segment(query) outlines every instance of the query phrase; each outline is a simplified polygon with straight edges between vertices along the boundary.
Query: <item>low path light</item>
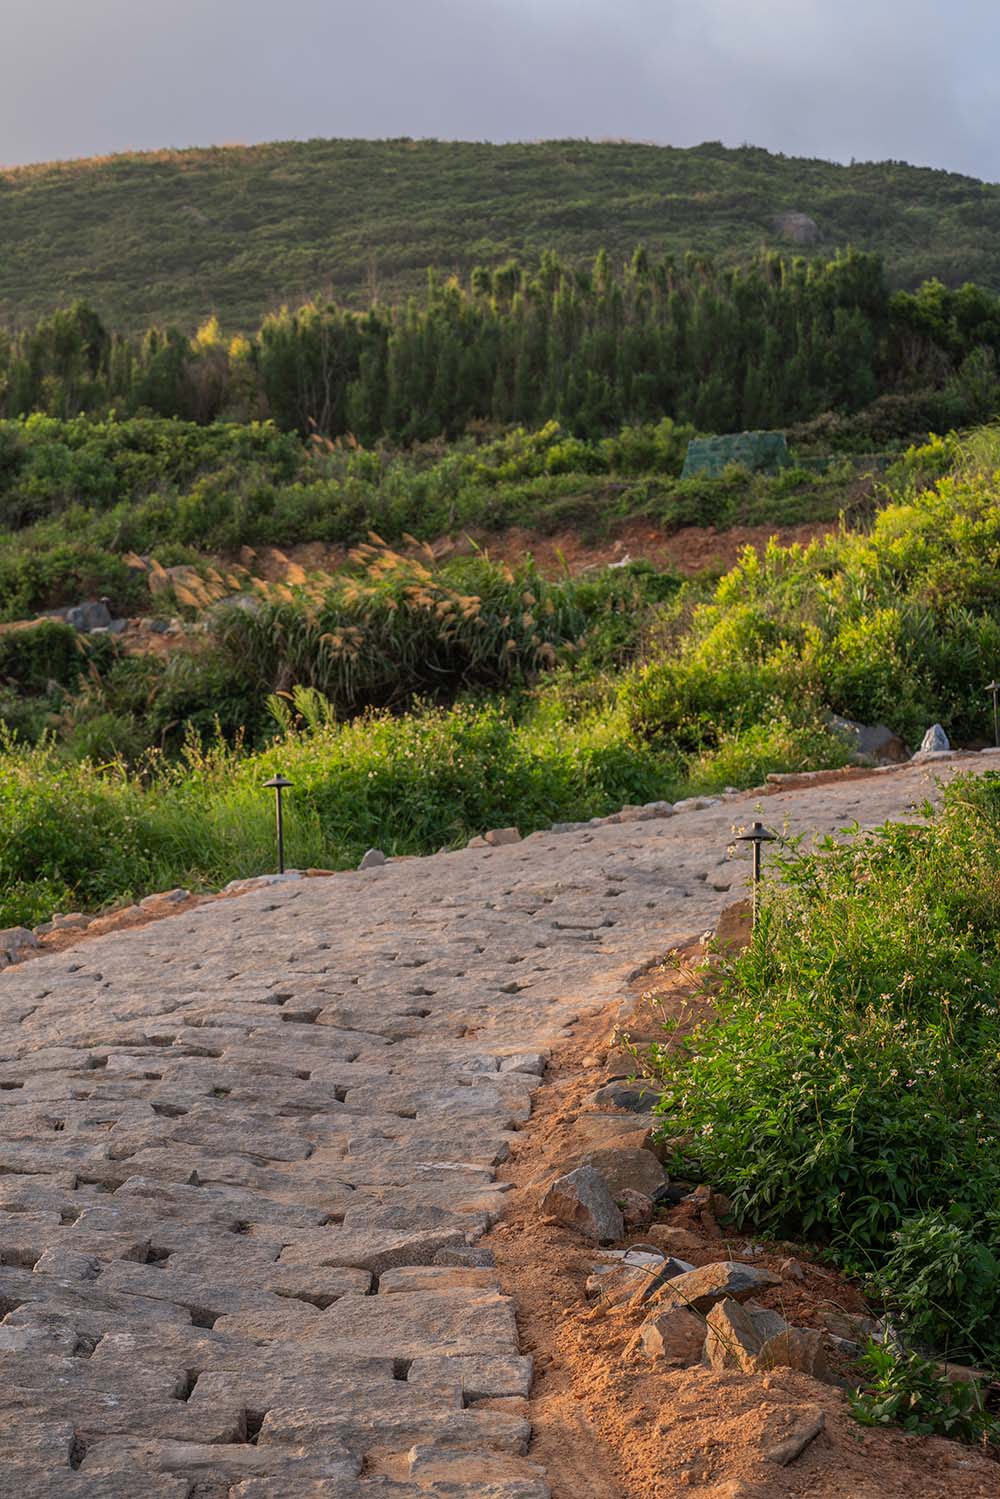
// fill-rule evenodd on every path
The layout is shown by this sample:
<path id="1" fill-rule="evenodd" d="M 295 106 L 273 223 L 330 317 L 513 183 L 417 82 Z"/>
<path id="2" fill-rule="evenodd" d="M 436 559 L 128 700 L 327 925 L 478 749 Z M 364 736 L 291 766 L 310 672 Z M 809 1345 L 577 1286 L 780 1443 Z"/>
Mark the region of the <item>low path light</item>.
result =
<path id="1" fill-rule="evenodd" d="M 994 734 L 994 741 L 996 746 L 1000 748 L 1000 713 L 998 713 L 998 696 L 1000 696 L 1000 684 L 994 679 L 985 689 L 986 692 L 992 694 L 993 706 Z"/>
<path id="2" fill-rule="evenodd" d="M 264 783 L 266 788 L 274 788 L 276 800 L 276 823 L 278 862 L 278 873 L 282 875 L 285 871 L 284 856 L 284 840 L 282 795 L 284 790 L 292 786 L 292 782 L 280 772 Z"/>
<path id="3" fill-rule="evenodd" d="M 758 903 L 758 888 L 761 880 L 762 848 L 763 844 L 770 841 L 776 841 L 776 836 L 758 821 L 755 821 L 747 832 L 739 836 L 736 841 L 749 843 L 752 848 L 753 867 L 752 872 L 752 920 L 756 923 Z"/>

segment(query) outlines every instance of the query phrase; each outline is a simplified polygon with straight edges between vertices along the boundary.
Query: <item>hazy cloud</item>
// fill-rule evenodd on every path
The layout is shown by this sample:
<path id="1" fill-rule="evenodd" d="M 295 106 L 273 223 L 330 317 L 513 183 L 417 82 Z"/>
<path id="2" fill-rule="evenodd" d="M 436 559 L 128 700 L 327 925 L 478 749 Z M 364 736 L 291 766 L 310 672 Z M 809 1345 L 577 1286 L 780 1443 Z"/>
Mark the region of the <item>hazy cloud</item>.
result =
<path id="1" fill-rule="evenodd" d="M 1000 102 L 994 68 L 1000 42 L 1000 9 L 994 0 L 954 0 L 948 9 L 932 0 L 356 0 L 0 0 L 0 161 L 8 164 L 137 148 L 324 136 L 416 136 L 502 140 L 558 136 L 625 137 L 682 145 L 712 139 L 834 159 L 894 157 L 1000 179 Z"/>

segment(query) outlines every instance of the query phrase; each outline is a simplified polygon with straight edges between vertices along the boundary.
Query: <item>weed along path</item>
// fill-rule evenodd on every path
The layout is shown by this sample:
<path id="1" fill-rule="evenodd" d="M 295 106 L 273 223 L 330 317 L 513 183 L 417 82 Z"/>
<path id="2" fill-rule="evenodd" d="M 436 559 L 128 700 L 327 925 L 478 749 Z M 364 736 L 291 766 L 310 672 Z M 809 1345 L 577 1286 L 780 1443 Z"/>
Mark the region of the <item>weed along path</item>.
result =
<path id="1" fill-rule="evenodd" d="M 0 1491 L 26 1499 L 309 1499 L 405 1499 L 545 1499 L 562 1481 L 534 1461 L 527 1413 L 532 1364 L 518 1346 L 517 1285 L 501 1288 L 488 1246 L 509 1190 L 497 1172 L 545 1080 L 546 1060 L 600 1015 L 612 1021 L 634 973 L 708 925 L 743 891 L 748 861 L 726 858 L 733 827 L 762 812 L 771 826 L 821 834 L 904 815 L 932 791 L 932 778 L 998 763 L 974 756 L 769 795 L 736 797 L 670 817 L 533 836 L 517 844 L 393 862 L 365 872 L 266 886 L 15 966 L 0 977 Z M 613 1457 L 593 1451 L 595 1469 L 614 1474 Z M 574 1432 L 578 1453 L 598 1438 Z"/>

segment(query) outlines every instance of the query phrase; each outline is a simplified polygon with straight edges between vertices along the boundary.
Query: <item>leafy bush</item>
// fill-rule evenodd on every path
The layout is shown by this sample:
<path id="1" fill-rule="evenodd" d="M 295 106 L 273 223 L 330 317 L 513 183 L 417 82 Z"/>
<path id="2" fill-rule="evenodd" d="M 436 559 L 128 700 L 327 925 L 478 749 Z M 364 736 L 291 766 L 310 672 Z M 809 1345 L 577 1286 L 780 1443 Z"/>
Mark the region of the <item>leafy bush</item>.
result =
<path id="1" fill-rule="evenodd" d="M 795 854 L 774 866 L 785 878 L 785 889 L 772 888 L 747 951 L 725 966 L 717 1017 L 677 1050 L 656 1050 L 668 1133 L 695 1132 L 694 1159 L 708 1178 L 731 1194 L 737 1221 L 825 1239 L 849 1268 L 866 1274 L 922 1336 L 955 1354 L 1000 1359 L 1000 1213 L 1000 1017 L 995 998 L 1000 981 L 1000 775 L 949 786 L 943 812 L 927 825 L 899 825 L 814 854 Z"/>
<path id="2" fill-rule="evenodd" d="M 914 1435 L 950 1438 L 974 1445 L 984 1442 L 1000 1444 L 1000 1422 L 986 1410 L 981 1386 L 974 1380 L 950 1382 L 939 1366 L 914 1353 L 901 1353 L 889 1346 L 869 1343 L 861 1360 L 861 1368 L 866 1380 L 863 1389 L 847 1394 L 851 1413 L 860 1424 L 871 1427 L 897 1425 Z"/>
<path id="3" fill-rule="evenodd" d="M 0 633 L 0 681 L 10 682 L 26 695 L 44 691 L 50 682 L 63 686 L 74 686 L 79 677 L 86 650 L 79 635 L 73 627 L 56 620 L 45 620 L 33 626 Z"/>
<path id="4" fill-rule="evenodd" d="M 995 463 L 996 436 L 980 435 L 975 469 L 962 449 L 957 472 L 884 507 L 868 533 L 841 532 L 805 547 L 769 544 L 762 554 L 750 548 L 718 585 L 713 600 L 697 604 L 671 658 L 655 657 L 623 685 L 621 701 L 635 732 L 654 737 L 669 736 L 691 749 L 714 745 L 720 735 L 758 720 L 773 700 L 787 706 L 810 702 L 864 722 L 886 722 L 907 741 L 917 744 L 928 724 L 939 721 L 957 742 L 981 742 L 985 723 L 983 688 L 995 672 L 1000 649 L 1000 579 L 994 559 L 1000 554 L 1000 480 Z"/>

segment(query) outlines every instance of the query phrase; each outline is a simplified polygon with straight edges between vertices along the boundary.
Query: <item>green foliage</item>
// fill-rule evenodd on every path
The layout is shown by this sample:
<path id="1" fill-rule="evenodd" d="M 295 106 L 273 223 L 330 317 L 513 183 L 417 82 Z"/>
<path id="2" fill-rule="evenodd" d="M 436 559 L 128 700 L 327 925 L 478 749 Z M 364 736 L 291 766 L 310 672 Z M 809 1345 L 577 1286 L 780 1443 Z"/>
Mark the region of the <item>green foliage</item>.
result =
<path id="1" fill-rule="evenodd" d="M 44 620 L 35 625 L 0 634 L 0 682 L 9 682 L 25 695 L 45 691 L 50 683 L 65 687 L 75 685 L 79 677 L 85 654 L 80 637 L 72 627 L 57 620 Z"/>
<path id="2" fill-rule="evenodd" d="M 950 1381 L 939 1366 L 915 1353 L 901 1353 L 889 1346 L 871 1342 L 867 1347 L 861 1361 L 861 1370 L 866 1379 L 863 1389 L 847 1393 L 851 1413 L 860 1424 L 870 1427 L 899 1426 L 914 1435 L 950 1438 L 972 1445 L 983 1443 L 1000 1444 L 1000 1422 L 985 1409 L 982 1387 L 974 1380 Z"/>
<path id="3" fill-rule="evenodd" d="M 362 308 L 419 293 L 432 266 L 478 275 L 483 291 L 509 300 L 516 285 L 504 263 L 516 256 L 538 267 L 551 247 L 576 270 L 589 265 L 600 243 L 617 262 L 653 263 L 669 255 L 744 260 L 762 245 L 782 246 L 780 215 L 791 205 L 817 220 L 819 244 L 795 248 L 796 255 L 824 257 L 832 246 L 851 244 L 883 254 L 896 286 L 913 287 L 934 274 L 955 286 L 969 280 L 1000 285 L 998 189 L 968 177 L 891 162 L 841 164 L 776 155 L 754 146 L 729 149 L 714 141 L 690 148 L 567 140 L 502 145 L 407 140 L 319 140 L 120 155 L 109 158 L 22 168 L 0 173 L 0 307 L 25 319 L 49 315 L 69 289 L 90 299 L 117 325 L 136 332 L 152 322 L 173 322 L 189 330 L 216 312 L 226 330 L 251 327 L 267 309 L 312 288 L 331 286 L 337 298 Z"/>
<path id="4" fill-rule="evenodd" d="M 785 889 L 771 888 L 750 945 L 737 960 L 725 962 L 716 1019 L 675 1050 L 657 1049 L 667 1134 L 694 1131 L 693 1155 L 707 1178 L 731 1194 L 737 1221 L 826 1240 L 851 1270 L 868 1275 L 909 1329 L 955 1356 L 1000 1360 L 1000 1219 L 996 1205 L 1000 1188 L 1000 1018 L 995 999 L 1000 977 L 1000 776 L 949 786 L 943 812 L 927 824 L 899 825 L 809 854 L 795 853 L 771 866 L 785 877 Z"/>
<path id="5" fill-rule="evenodd" d="M 260 787 L 279 768 L 296 783 L 287 799 L 289 863 L 350 868 L 372 844 L 401 855 L 460 845 L 482 829 L 515 820 L 524 832 L 562 820 L 603 815 L 627 802 L 655 800 L 673 789 L 673 761 L 647 747 L 630 745 L 616 722 L 601 714 L 523 724 L 501 703 L 465 704 L 398 717 L 378 714 L 340 725 L 299 692 L 274 745 L 254 756 L 218 743 L 207 750 L 191 739 L 176 762 L 151 754 L 133 777 L 119 763 L 99 768 L 89 760 L 68 764 L 50 743 L 32 749 L 9 742 L 0 752 L 0 816 L 6 833 L 0 847 L 0 922 L 41 920 L 54 910 L 92 907 L 170 885 L 211 886 L 270 867 L 273 856 L 273 811 Z M 312 718 L 312 728 L 296 729 L 295 716 Z"/>
<path id="6" fill-rule="evenodd" d="M 0 513 L 8 517 L 9 530 L 0 530 L 0 619 L 20 619 L 32 611 L 106 593 L 118 613 L 151 611 L 144 574 L 128 565 L 127 553 L 153 554 L 161 563 L 198 562 L 204 551 L 234 555 L 240 548 L 322 541 L 356 546 L 373 530 L 393 544 L 409 533 L 427 541 L 464 527 L 494 529 L 517 524 L 547 533 L 570 528 L 596 540 L 629 516 L 646 516 L 667 528 L 692 523 L 725 525 L 836 517 L 843 502 L 845 477 L 790 470 L 778 480 L 740 475 L 681 483 L 675 479 L 689 431 L 670 422 L 622 428 L 614 438 L 570 443 L 585 472 L 552 474 L 549 456 L 569 450 L 566 430 L 552 421 L 533 433 L 517 427 L 499 438 L 399 451 L 308 444 L 268 427 L 209 426 L 154 419 L 61 422 L 35 416 L 24 422 L 0 423 L 0 440 L 19 454 L 18 464 L 0 472 Z"/>
<path id="7" fill-rule="evenodd" d="M 670 657 L 652 660 L 623 686 L 622 704 L 636 733 L 671 737 L 691 748 L 712 747 L 720 733 L 758 721 L 769 703 L 816 706 L 866 722 L 886 722 L 906 740 L 917 744 L 927 724 L 938 721 L 957 742 L 973 742 L 984 730 L 983 685 L 995 673 L 1000 647 L 1000 487 L 995 468 L 996 429 L 977 438 L 976 468 L 963 452 L 955 473 L 946 475 L 932 488 L 921 488 L 911 478 L 925 458 L 909 454 L 900 467 L 905 496 L 882 508 L 868 534 L 843 532 L 805 547 L 769 544 L 762 555 L 750 549 L 718 586 L 713 602 L 695 605 L 687 632 Z M 935 467 L 940 446 L 930 447 Z"/>
<path id="8" fill-rule="evenodd" d="M 673 576 L 627 570 L 603 573 L 598 579 L 547 582 L 529 561 L 515 571 L 479 556 L 435 566 L 429 550 L 423 561 L 367 543 L 350 554 L 360 570 L 341 577 L 331 590 L 300 588 L 294 601 L 262 603 L 256 608 L 219 605 L 212 625 L 234 669 L 239 669 L 261 692 L 286 690 L 295 685 L 317 689 L 343 715 L 367 706 L 399 706 L 419 696 L 448 700 L 473 689 L 507 690 L 526 683 L 570 653 L 585 652 L 589 670 L 620 663 L 635 649 L 648 594 L 662 598 L 679 585 Z"/>
<path id="9" fill-rule="evenodd" d="M 150 329 L 139 341 L 107 334 L 93 309 L 81 302 L 0 341 L 0 417 L 43 411 L 56 418 L 150 413 L 200 424 L 245 422 L 250 457 L 274 459 L 277 440 L 256 420 L 262 416 L 314 440 L 372 444 L 383 439 L 410 444 L 463 433 L 481 424 L 559 422 L 566 432 L 544 455 L 544 472 L 552 475 L 620 469 L 675 473 L 683 455 L 684 426 L 724 433 L 805 423 L 797 437 L 813 444 L 822 432 L 852 448 L 864 431 L 894 441 L 938 426 L 989 420 L 999 403 L 1000 297 L 972 286 L 951 294 L 938 281 L 891 297 L 879 258 L 850 250 L 826 261 L 789 260 L 765 251 L 737 268 L 688 254 L 682 263 L 636 255 L 616 271 L 602 250 L 588 275 L 547 251 L 536 271 L 511 261 L 502 271 L 473 273 L 469 287 L 429 274 L 423 297 L 355 312 L 333 302 L 313 302 L 267 315 L 254 335 L 226 340 L 213 317 L 190 338 L 176 329 Z M 41 487 L 54 478 L 64 490 L 89 456 L 46 445 Z M 770 443 L 780 467 L 787 459 L 783 434 L 774 431 L 752 444 Z M 0 469 L 19 466 L 19 451 L 3 444 Z M 747 438 L 715 438 L 738 458 Z M 371 478 L 371 460 L 358 460 L 351 477 Z M 623 439 L 611 435 L 624 423 L 642 430 Z M 149 454 L 137 454 L 133 467 L 152 467 Z M 19 523 L 32 516 L 30 497 Z"/>

